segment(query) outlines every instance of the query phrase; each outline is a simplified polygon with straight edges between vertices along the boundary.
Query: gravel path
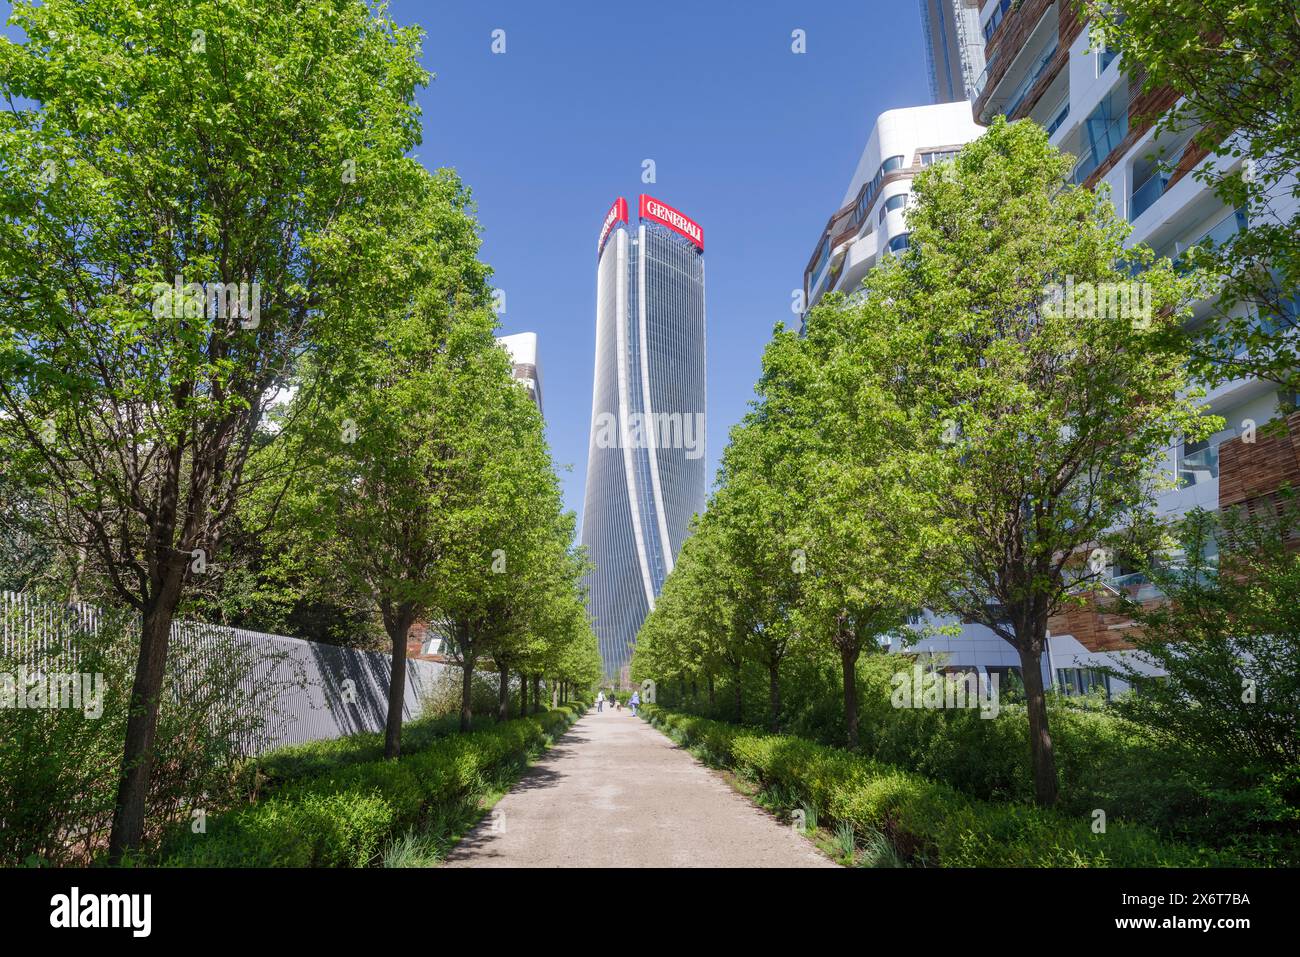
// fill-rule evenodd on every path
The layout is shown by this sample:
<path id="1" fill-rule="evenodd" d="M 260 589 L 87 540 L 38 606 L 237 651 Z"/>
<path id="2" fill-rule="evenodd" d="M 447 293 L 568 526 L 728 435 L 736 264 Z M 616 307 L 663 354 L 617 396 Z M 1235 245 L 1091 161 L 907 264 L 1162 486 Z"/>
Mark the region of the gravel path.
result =
<path id="1" fill-rule="evenodd" d="M 598 713 L 593 709 L 557 741 L 480 823 L 450 852 L 445 867 L 613 867 L 617 866 L 836 867 L 807 840 L 754 805 L 680 747 L 627 710 Z"/>

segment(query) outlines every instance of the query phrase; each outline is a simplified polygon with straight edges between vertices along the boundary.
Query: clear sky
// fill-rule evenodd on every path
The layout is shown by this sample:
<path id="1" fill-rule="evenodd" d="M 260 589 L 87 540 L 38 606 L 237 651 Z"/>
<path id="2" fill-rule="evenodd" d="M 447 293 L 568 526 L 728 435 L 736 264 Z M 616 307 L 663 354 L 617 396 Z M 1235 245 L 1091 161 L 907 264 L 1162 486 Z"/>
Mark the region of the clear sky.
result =
<path id="1" fill-rule="evenodd" d="M 634 203 L 646 191 L 699 221 L 705 234 L 708 377 L 707 439 L 710 482 L 729 430 L 746 411 L 764 347 L 776 322 L 794 322 L 789 303 L 822 228 L 838 205 L 878 113 L 930 102 L 917 0 L 797 3 L 654 0 L 650 2 L 396 2 L 389 9 L 396 21 L 425 29 L 424 64 L 437 77 L 421 95 L 425 140 L 417 155 L 427 167 L 454 167 L 473 191 L 484 230 L 483 255 L 505 295 L 502 333 L 537 331 L 549 439 L 562 472 L 567 506 L 581 514 L 591 408 L 595 314 L 595 243 L 603 216 L 617 194 Z M 657 183 L 641 183 L 642 161 L 655 160 Z M 805 30 L 808 52 L 793 54 L 791 32 Z M 505 30 L 506 53 L 492 53 L 492 32 Z"/>

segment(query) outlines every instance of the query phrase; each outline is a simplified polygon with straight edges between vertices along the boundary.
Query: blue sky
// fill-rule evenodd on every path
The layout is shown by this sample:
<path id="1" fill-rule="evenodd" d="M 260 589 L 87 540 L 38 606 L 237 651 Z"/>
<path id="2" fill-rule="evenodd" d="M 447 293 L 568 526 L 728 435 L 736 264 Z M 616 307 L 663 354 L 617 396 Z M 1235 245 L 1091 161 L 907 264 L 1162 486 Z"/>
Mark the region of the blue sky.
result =
<path id="1" fill-rule="evenodd" d="M 708 453 L 710 481 L 729 430 L 745 412 L 765 344 L 776 322 L 791 322 L 790 301 L 820 231 L 837 206 L 878 113 L 930 102 L 916 0 L 804 3 L 653 2 L 649 3 L 425 3 L 396 0 L 389 9 L 396 21 L 425 29 L 424 66 L 438 76 L 421 95 L 425 140 L 417 155 L 427 167 L 454 167 L 473 191 L 484 232 L 483 255 L 507 297 L 502 332 L 537 331 L 548 432 L 556 462 L 573 468 L 562 475 L 567 506 L 581 514 L 589 427 L 594 344 L 595 242 L 603 216 L 617 194 L 634 201 L 646 191 L 699 221 L 705 233 L 708 358 Z M 643 186 L 640 166 L 647 157 L 656 162 L 657 183 Z M 791 31 L 806 31 L 807 53 L 791 53 Z M 492 31 L 505 30 L 506 53 L 491 53 Z"/>

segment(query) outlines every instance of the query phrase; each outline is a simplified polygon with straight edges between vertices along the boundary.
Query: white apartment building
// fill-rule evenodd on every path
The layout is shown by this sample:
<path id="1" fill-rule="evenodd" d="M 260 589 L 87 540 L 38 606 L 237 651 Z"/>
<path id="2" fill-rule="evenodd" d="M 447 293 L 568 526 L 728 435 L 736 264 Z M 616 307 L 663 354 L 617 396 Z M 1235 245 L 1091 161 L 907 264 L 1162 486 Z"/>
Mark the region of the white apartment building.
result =
<path id="1" fill-rule="evenodd" d="M 907 247 L 908 235 L 904 214 L 914 177 L 926 166 L 950 157 L 983 131 L 973 120 L 968 102 L 962 101 L 886 111 L 877 118 L 869 139 L 847 187 L 840 206 L 827 222 L 804 273 L 803 287 L 808 310 L 830 291 L 853 293 L 870 270 L 884 258 Z"/>
<path id="2" fill-rule="evenodd" d="M 498 337 L 496 341 L 511 356 L 513 377 L 527 388 L 531 397 L 539 410 L 543 411 L 540 365 L 538 355 L 538 335 L 531 331 Z"/>

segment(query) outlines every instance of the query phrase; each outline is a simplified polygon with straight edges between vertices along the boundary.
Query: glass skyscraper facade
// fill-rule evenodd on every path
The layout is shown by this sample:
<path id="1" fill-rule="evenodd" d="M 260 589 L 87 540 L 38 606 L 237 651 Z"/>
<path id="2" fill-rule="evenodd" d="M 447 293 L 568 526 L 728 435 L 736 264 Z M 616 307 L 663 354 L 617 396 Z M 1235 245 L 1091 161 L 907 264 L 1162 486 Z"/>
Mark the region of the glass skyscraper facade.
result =
<path id="1" fill-rule="evenodd" d="M 591 433 L 581 539 L 595 568 L 588 578 L 588 602 L 607 675 L 616 676 L 630 660 L 638 629 L 651 609 L 688 532 L 692 515 L 704 509 L 706 482 L 704 446 L 705 394 L 705 316 L 702 230 L 693 221 L 652 198 L 642 196 L 638 225 L 630 227 L 621 198 L 611 209 L 598 245 L 596 342 Z"/>

